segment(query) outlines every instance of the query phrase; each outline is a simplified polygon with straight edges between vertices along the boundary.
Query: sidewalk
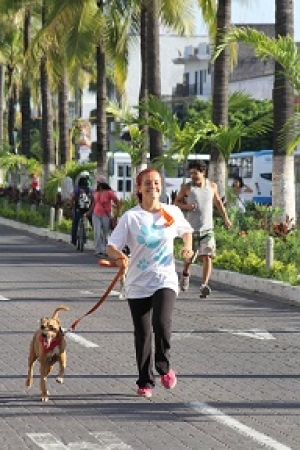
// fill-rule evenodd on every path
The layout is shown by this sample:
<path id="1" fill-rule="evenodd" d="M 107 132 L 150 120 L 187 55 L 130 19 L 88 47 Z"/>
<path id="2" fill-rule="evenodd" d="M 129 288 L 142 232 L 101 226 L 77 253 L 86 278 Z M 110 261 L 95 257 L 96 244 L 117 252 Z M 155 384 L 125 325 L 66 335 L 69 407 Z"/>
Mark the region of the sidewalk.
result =
<path id="1" fill-rule="evenodd" d="M 211 280 L 215 282 L 232 286 L 238 288 L 261 293 L 268 294 L 273 297 L 277 297 L 282 302 L 295 305 L 300 305 L 300 286 L 293 286 L 279 281 L 261 278 L 243 274 L 214 268 L 212 273 Z M 66 242 L 70 243 L 70 236 L 64 233 L 36 227 L 1 217 L 0 218 L 0 224 L 8 226 L 17 229 L 29 232 L 39 236 Z M 194 277 L 200 277 L 201 273 L 201 268 L 197 265 L 193 265 L 191 268 L 191 275 Z M 90 250 L 94 250 L 94 245 L 92 241 L 87 241 L 86 248 Z M 177 268 L 181 270 L 183 262 L 177 261 Z"/>

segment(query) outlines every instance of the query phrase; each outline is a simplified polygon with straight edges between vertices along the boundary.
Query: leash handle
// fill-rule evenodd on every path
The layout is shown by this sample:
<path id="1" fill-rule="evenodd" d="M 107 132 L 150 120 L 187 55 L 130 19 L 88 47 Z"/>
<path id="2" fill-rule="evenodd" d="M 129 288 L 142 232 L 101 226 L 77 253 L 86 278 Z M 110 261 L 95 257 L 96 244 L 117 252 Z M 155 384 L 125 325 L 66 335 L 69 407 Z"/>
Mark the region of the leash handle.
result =
<path id="1" fill-rule="evenodd" d="M 120 268 L 118 272 L 106 290 L 103 295 L 95 305 L 88 311 L 82 316 L 73 322 L 68 330 L 69 331 L 74 331 L 76 327 L 81 320 L 88 315 L 89 315 L 99 308 L 104 302 L 113 288 L 117 282 L 122 276 L 124 272 L 124 268 Z M 117 267 L 115 263 L 108 261 L 104 260 L 100 260 L 98 264 L 113 267 Z"/>

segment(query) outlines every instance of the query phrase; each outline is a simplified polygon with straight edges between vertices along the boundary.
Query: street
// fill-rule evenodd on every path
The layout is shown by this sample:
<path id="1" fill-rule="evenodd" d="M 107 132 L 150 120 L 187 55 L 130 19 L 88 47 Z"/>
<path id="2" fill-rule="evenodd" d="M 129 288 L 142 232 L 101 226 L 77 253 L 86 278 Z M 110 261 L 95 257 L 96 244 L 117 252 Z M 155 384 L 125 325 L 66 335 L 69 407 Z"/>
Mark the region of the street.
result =
<path id="1" fill-rule="evenodd" d="M 0 450 L 167 450 L 257 450 L 261 449 L 300 450 L 300 373 L 299 364 L 300 308 L 281 303 L 270 296 L 243 291 L 228 286 L 212 283 L 212 296 L 201 300 L 198 295 L 200 280 L 192 277 L 189 292 L 180 293 L 174 314 L 172 356 L 172 367 L 178 375 L 178 383 L 174 390 L 168 391 L 161 386 L 158 376 L 152 399 L 136 397 L 136 371 L 131 318 L 126 300 L 119 300 L 119 283 L 101 308 L 81 321 L 73 333 L 67 333 L 67 368 L 64 384 L 60 385 L 55 382 L 58 365 L 48 380 L 50 401 L 42 404 L 39 394 L 39 363 L 35 365 L 34 386 L 27 392 L 25 386 L 29 345 L 41 317 L 51 315 L 57 306 L 66 305 L 71 309 L 59 312 L 63 328 L 67 330 L 73 321 L 88 311 L 98 300 L 116 273 L 116 269 L 99 266 L 92 250 L 78 252 L 69 244 L 37 236 L 1 225 L 0 232 L 0 342 L 1 373 L 0 398 L 1 411 Z"/>

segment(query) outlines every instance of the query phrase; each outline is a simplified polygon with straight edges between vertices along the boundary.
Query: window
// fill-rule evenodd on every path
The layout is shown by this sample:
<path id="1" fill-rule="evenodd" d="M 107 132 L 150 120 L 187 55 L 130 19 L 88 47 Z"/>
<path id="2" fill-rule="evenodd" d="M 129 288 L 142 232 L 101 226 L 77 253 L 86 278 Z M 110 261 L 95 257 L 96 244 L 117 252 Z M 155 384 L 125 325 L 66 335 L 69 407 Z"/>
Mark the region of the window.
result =
<path id="1" fill-rule="evenodd" d="M 123 180 L 119 179 L 118 181 L 118 185 L 117 190 L 119 192 L 123 192 Z"/>
<path id="2" fill-rule="evenodd" d="M 229 159 L 228 170 L 228 177 L 231 178 L 236 177 L 234 176 L 239 176 L 243 178 L 252 178 L 253 172 L 253 157 L 238 157 L 236 158 L 231 158 Z"/>
<path id="3" fill-rule="evenodd" d="M 272 173 L 262 173 L 261 172 L 260 177 L 269 181 L 272 181 Z"/>
<path id="4" fill-rule="evenodd" d="M 202 70 L 200 70 L 200 74 L 199 87 L 199 94 L 202 95 L 203 95 L 203 85 L 204 75 L 204 71 Z"/>
<path id="5" fill-rule="evenodd" d="M 194 94 L 197 95 L 198 91 L 197 93 L 198 81 L 198 71 L 195 71 L 195 75 L 194 88 Z"/>
<path id="6" fill-rule="evenodd" d="M 123 177 L 124 175 L 124 168 L 123 164 L 119 164 L 118 167 L 118 177 Z"/>
<path id="7" fill-rule="evenodd" d="M 126 192 L 131 192 L 131 180 L 126 180 Z"/>

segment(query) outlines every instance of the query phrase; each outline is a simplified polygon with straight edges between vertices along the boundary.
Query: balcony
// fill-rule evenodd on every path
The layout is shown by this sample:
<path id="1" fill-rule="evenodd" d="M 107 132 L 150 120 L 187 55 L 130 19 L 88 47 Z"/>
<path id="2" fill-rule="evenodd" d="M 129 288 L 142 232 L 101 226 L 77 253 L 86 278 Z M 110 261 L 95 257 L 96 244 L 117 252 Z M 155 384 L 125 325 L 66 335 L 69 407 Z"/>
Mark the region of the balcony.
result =
<path id="1" fill-rule="evenodd" d="M 187 85 L 183 84 L 177 84 L 175 88 L 173 90 L 172 97 L 178 98 L 185 97 L 196 97 L 200 99 L 206 100 L 207 98 L 211 96 L 211 86 L 209 85 L 202 85 L 191 84 Z"/>

